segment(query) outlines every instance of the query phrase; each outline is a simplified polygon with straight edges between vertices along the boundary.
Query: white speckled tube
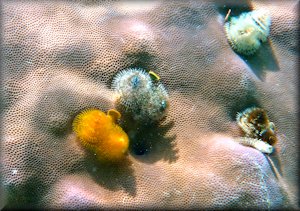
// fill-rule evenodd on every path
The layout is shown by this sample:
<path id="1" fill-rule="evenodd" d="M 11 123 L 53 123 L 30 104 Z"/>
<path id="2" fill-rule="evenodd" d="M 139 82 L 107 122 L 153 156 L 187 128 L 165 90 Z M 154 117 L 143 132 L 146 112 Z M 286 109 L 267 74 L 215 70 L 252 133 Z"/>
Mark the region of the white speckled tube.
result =
<path id="1" fill-rule="evenodd" d="M 274 148 L 274 147 L 265 142 L 261 141 L 263 140 L 253 138 L 243 137 L 239 137 L 241 138 L 236 138 L 235 141 L 241 144 L 246 146 L 250 146 L 257 149 L 258 150 L 264 153 L 271 154 L 273 152 Z"/>

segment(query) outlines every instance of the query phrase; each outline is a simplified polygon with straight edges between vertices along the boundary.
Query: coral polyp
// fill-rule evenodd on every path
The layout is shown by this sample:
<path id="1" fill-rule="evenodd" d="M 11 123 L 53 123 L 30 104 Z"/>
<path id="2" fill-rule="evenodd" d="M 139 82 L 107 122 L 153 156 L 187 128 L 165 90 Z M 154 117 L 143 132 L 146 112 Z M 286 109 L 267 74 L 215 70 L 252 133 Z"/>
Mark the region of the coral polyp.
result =
<path id="1" fill-rule="evenodd" d="M 127 135 L 120 126 L 116 124 L 117 119 L 121 117 L 121 115 L 118 111 L 114 110 L 109 110 L 107 115 L 103 112 L 97 109 L 89 109 L 84 111 L 77 115 L 73 121 L 73 130 L 76 134 L 82 145 L 84 146 L 96 154 L 97 158 L 102 161 L 109 161 L 113 162 L 121 160 L 125 155 L 128 149 L 129 144 L 129 140 Z"/>
<path id="2" fill-rule="evenodd" d="M 252 146 L 263 152 L 267 153 L 271 153 L 273 150 L 273 146 L 277 143 L 276 130 L 274 123 L 269 121 L 269 119 L 265 110 L 257 107 L 253 107 L 249 108 L 242 112 L 237 114 L 236 120 L 238 124 L 245 134 L 246 138 L 240 139 L 240 143 L 248 146 Z"/>
<path id="3" fill-rule="evenodd" d="M 149 123 L 157 121 L 161 119 L 165 115 L 168 105 L 168 94 L 165 88 L 160 82 L 160 78 L 158 75 L 151 71 L 149 73 L 141 69 L 133 68 L 129 68 L 131 69 L 126 69 L 117 74 L 113 80 L 112 84 L 112 88 L 115 92 L 116 97 L 115 102 L 117 107 L 125 111 L 130 113 L 133 119 L 139 123 Z"/>
<path id="4" fill-rule="evenodd" d="M 251 55 L 255 53 L 259 48 L 261 46 L 261 42 L 265 42 L 269 34 L 271 22 L 271 19 L 267 11 L 263 10 L 254 10 L 254 11 L 243 13 L 238 17 L 232 17 L 229 21 L 225 23 L 225 30 L 228 41 L 232 47 L 235 51 L 241 54 L 247 55 Z"/>

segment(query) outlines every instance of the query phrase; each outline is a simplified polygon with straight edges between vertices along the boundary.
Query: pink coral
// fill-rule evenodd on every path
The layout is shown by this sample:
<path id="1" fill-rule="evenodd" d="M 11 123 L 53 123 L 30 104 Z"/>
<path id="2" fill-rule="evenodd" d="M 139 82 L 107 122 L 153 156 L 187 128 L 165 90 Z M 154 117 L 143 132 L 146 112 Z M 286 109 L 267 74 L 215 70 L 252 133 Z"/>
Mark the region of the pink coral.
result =
<path id="1" fill-rule="evenodd" d="M 3 127 L 1 146 L 2 179 L 6 194 L 6 207 L 65 208 L 209 208 L 297 208 L 297 126 L 296 92 L 297 58 L 298 2 L 292 1 L 254 2 L 249 7 L 269 10 L 272 18 L 272 23 L 268 42 L 263 44 L 253 57 L 245 59 L 234 53 L 227 41 L 223 25 L 226 13 L 219 1 L 156 1 L 146 4 L 138 4 L 138 10 L 134 3 L 98 1 L 4 1 L 2 18 L 3 34 L 3 82 L 1 106 Z M 101 165 L 76 142 L 76 137 L 72 130 L 72 120 L 83 109 L 92 107 L 107 111 L 113 107 L 111 81 L 121 69 L 136 67 L 154 71 L 159 75 L 169 94 L 169 108 L 167 116 L 160 124 L 138 130 L 128 122 L 122 122 L 131 142 L 128 159 L 118 166 Z M 235 142 L 234 138 L 242 136 L 235 121 L 236 113 L 252 106 L 264 108 L 278 129 L 278 140 L 273 154 L 268 156 L 251 147 L 243 146 Z"/>

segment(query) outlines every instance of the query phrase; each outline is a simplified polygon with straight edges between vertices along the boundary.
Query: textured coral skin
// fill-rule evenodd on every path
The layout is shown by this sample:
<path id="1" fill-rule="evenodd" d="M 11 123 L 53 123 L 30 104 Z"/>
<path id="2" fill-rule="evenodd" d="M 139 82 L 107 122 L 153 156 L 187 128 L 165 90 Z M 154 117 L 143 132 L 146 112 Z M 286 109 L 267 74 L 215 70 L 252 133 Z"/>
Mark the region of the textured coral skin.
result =
<path id="1" fill-rule="evenodd" d="M 223 26 L 228 7 L 232 7 L 232 12 L 242 12 L 246 9 L 232 3 L 224 9 L 224 5 L 234 1 L 176 1 L 130 2 L 62 1 L 4 1 L 2 8 L 3 55 L 1 100 L 2 130 L 1 151 L 2 179 L 6 194 L 5 207 L 88 208 L 192 208 L 297 208 L 297 174 L 298 147 L 297 130 L 297 64 L 298 1 L 254 1 L 248 4 L 249 9 L 269 9 L 272 20 L 269 38 L 253 56 L 245 59 L 233 51 L 227 41 Z M 128 157 L 121 165 L 115 166 L 99 164 L 92 155 L 83 150 L 72 131 L 72 121 L 79 112 L 87 108 L 97 108 L 103 111 L 113 108 L 111 81 L 121 69 L 137 67 L 153 71 L 159 75 L 169 94 L 169 112 L 160 124 L 138 130 L 130 127 L 128 122 L 122 122 L 122 127 L 128 134 L 131 142 Z M 266 155 L 253 148 L 241 145 L 233 140 L 242 135 L 235 120 L 236 113 L 252 106 L 265 109 L 277 128 L 278 141 L 272 154 Z"/>

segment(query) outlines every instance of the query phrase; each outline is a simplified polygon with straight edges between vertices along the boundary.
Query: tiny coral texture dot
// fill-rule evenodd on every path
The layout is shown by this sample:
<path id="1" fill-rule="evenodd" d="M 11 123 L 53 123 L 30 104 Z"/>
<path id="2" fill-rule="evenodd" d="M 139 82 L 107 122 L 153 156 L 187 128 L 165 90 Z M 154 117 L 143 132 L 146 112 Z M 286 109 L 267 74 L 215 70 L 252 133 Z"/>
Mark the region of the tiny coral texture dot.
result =
<path id="1" fill-rule="evenodd" d="M 111 161 L 113 162 L 121 160 L 125 155 L 128 149 L 129 144 L 129 140 L 127 135 L 120 126 L 116 124 L 116 120 L 122 115 L 118 111 L 114 110 L 109 110 L 107 115 L 103 112 L 97 109 L 89 109 L 82 112 L 76 116 L 73 122 L 73 130 L 76 134 L 82 145 L 84 146 L 96 154 L 97 158 L 102 161 Z"/>
<path id="2" fill-rule="evenodd" d="M 229 21 L 225 23 L 225 30 L 228 41 L 233 49 L 237 52 L 244 55 L 251 55 L 255 53 L 260 47 L 262 42 L 266 41 L 270 31 L 271 19 L 267 11 L 263 10 L 254 10 L 254 11 L 243 13 L 237 17 L 232 17 Z"/>

